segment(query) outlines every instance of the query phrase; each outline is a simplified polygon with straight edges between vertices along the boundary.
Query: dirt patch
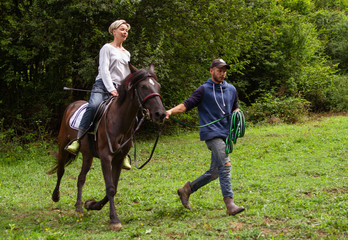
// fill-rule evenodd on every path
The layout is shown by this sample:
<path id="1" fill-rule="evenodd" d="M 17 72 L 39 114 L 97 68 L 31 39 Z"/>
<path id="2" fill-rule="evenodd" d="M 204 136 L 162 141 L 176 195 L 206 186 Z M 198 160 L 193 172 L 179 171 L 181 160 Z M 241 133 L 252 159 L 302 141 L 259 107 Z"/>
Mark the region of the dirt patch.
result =
<path id="1" fill-rule="evenodd" d="M 184 233 L 168 233 L 165 235 L 171 239 L 182 239 L 184 237 Z"/>
<path id="2" fill-rule="evenodd" d="M 323 189 L 323 191 L 330 193 L 348 193 L 348 187 L 345 187 L 341 188 L 337 188 L 327 189 Z"/>
<path id="3" fill-rule="evenodd" d="M 244 224 L 239 222 L 230 222 L 229 224 L 232 231 L 235 232 L 242 231 L 244 228 Z"/>
<path id="4" fill-rule="evenodd" d="M 337 113 L 331 112 L 327 112 L 329 113 L 315 113 L 310 115 L 309 118 L 311 120 L 316 120 L 320 121 L 322 117 L 326 117 L 341 116 L 348 116 L 348 112 L 341 112 Z"/>

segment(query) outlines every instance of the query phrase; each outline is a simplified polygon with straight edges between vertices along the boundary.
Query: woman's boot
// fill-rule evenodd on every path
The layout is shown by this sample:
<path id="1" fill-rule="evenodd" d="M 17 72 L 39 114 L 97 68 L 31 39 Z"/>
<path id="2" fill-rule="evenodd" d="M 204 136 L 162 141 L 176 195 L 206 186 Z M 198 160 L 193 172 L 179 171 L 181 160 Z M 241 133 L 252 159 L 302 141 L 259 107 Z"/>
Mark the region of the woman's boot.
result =
<path id="1" fill-rule="evenodd" d="M 87 132 L 87 130 L 78 130 L 77 137 L 77 138 L 71 141 L 65 148 L 68 152 L 76 156 L 79 152 L 80 146 L 80 140 Z"/>
<path id="2" fill-rule="evenodd" d="M 127 154 L 123 160 L 122 169 L 129 170 L 131 169 L 131 163 L 130 165 L 131 161 L 131 160 L 129 156 Z"/>

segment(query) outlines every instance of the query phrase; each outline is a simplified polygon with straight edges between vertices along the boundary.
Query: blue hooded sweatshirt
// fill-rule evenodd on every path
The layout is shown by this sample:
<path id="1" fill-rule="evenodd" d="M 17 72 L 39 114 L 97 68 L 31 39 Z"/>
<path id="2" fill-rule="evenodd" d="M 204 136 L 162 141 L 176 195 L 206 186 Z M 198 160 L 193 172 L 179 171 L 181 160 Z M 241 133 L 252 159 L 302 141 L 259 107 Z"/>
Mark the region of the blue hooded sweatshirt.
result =
<path id="1" fill-rule="evenodd" d="M 188 111 L 195 107 L 198 107 L 199 119 L 200 125 L 204 125 L 212 122 L 232 113 L 238 106 L 238 97 L 236 89 L 233 85 L 229 84 L 225 81 L 221 84 L 217 84 L 213 82 L 211 78 L 210 78 L 193 93 L 188 99 L 183 102 Z M 203 141 L 208 140 L 219 137 L 224 139 L 228 136 L 230 125 L 231 116 L 229 116 L 220 121 L 205 127 L 200 128 L 200 139 Z"/>

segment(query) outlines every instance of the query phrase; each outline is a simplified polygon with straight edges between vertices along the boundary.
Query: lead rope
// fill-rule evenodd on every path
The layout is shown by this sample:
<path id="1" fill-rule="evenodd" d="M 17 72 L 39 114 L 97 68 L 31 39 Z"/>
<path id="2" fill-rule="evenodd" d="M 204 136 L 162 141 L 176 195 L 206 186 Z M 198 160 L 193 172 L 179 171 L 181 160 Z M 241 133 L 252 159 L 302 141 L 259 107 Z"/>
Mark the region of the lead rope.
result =
<path id="1" fill-rule="evenodd" d="M 183 125 L 184 126 L 192 128 L 202 128 L 210 125 L 222 120 L 223 119 L 231 115 L 232 114 L 227 114 L 229 115 L 226 115 L 223 117 L 219 119 L 215 120 L 214 121 L 203 125 L 197 126 L 193 126 L 185 123 L 181 121 L 174 117 L 170 116 L 169 118 Z"/>
<path id="2" fill-rule="evenodd" d="M 229 116 L 231 116 L 231 122 L 230 126 L 229 133 L 226 139 L 226 154 L 232 153 L 233 149 L 233 143 L 236 144 L 237 142 L 237 138 L 242 137 L 244 136 L 245 132 L 245 117 L 242 111 L 238 110 L 221 118 L 211 122 L 204 125 L 197 126 L 193 126 L 185 123 L 171 116 L 169 118 L 185 126 L 193 128 L 201 128 L 215 123 Z"/>

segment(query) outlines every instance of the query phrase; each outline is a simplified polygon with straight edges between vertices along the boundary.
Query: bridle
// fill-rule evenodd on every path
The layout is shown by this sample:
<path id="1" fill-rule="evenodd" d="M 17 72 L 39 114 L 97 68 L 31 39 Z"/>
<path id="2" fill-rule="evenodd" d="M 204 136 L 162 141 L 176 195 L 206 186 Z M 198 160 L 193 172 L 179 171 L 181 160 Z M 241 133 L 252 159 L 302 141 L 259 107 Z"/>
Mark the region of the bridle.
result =
<path id="1" fill-rule="evenodd" d="M 134 158 L 135 166 L 139 169 L 143 168 L 151 159 L 153 155 L 155 148 L 156 148 L 159 137 L 161 134 L 161 130 L 162 126 L 159 127 L 159 131 L 154 145 L 151 153 L 150 156 L 146 162 L 139 167 L 137 166 L 136 155 L 136 148 L 135 133 L 139 130 L 141 125 L 147 116 L 149 117 L 149 110 L 145 107 L 145 103 L 150 99 L 156 97 L 160 97 L 158 98 L 162 99 L 160 94 L 155 92 L 149 94 L 143 98 L 141 98 L 140 93 L 139 95 L 137 88 L 135 86 L 142 81 L 143 81 L 149 78 L 154 78 L 154 76 L 150 74 L 149 74 L 144 78 L 139 80 L 134 84 L 130 84 L 132 83 L 128 80 L 133 77 L 133 74 L 131 74 L 127 77 L 126 82 L 127 87 L 128 85 L 128 91 L 129 91 L 134 88 L 134 91 L 142 113 L 142 117 L 138 123 L 131 137 L 121 144 L 121 146 L 115 150 L 113 150 L 113 149 L 110 138 L 108 132 L 106 128 L 107 124 L 106 123 L 106 112 L 104 117 L 105 125 L 105 130 L 108 142 L 110 152 L 114 155 L 122 149 L 127 143 L 133 139 L 134 139 Z"/>
<path id="2" fill-rule="evenodd" d="M 162 99 L 160 94 L 158 93 L 151 93 L 146 96 L 142 99 L 138 91 L 135 87 L 137 84 L 149 78 L 153 78 L 154 80 L 154 76 L 152 74 L 148 74 L 147 77 L 138 81 L 134 84 L 133 85 L 129 85 L 129 90 L 133 88 L 136 94 L 138 101 L 139 105 L 142 109 L 146 109 L 145 108 L 144 104 L 150 99 L 154 97 L 160 97 L 158 98 Z"/>

